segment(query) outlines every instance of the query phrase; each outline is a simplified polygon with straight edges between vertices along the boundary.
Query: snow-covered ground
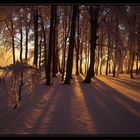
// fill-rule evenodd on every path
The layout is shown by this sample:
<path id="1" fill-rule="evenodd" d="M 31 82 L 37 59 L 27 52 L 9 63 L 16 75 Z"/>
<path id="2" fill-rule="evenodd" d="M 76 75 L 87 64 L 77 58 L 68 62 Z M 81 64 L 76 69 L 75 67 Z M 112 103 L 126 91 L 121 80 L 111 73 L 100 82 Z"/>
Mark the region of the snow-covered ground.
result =
<path id="1" fill-rule="evenodd" d="M 13 81 L 9 81 L 9 79 L 6 79 L 7 82 L 1 82 L 0 85 L 0 133 L 3 134 L 140 134 L 140 76 L 135 77 L 135 79 L 131 79 L 126 75 L 122 75 L 117 79 L 110 76 L 99 76 L 93 79 L 92 84 L 86 84 L 80 83 L 84 77 L 83 75 L 77 76 L 73 75 L 73 79 L 70 85 L 62 85 L 61 81 L 61 77 L 55 78 L 53 80 L 53 86 L 45 86 L 44 83 L 45 83 L 44 78 L 34 78 L 37 77 L 42 77 L 39 75 L 34 75 L 30 79 L 25 72 L 23 81 L 24 83 L 21 94 L 21 101 L 18 101 L 18 91 L 14 90 L 15 86 L 14 87 Z M 20 78 L 16 84 L 18 89 L 20 85 Z M 13 84 L 7 84 L 8 82 Z"/>

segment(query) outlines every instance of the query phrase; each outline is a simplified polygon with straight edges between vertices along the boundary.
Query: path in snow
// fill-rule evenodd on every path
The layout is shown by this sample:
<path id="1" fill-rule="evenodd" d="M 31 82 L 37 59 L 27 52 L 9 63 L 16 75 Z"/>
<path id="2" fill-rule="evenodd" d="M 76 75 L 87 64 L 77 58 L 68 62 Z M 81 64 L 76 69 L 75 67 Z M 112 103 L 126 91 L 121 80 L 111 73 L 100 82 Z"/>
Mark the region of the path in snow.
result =
<path id="1" fill-rule="evenodd" d="M 72 85 L 63 85 L 59 82 L 61 78 L 54 78 L 53 86 L 46 87 L 43 82 L 37 85 L 33 93 L 29 96 L 24 97 L 19 107 L 15 110 L 12 108 L 8 108 L 7 101 L 8 103 L 8 95 L 2 96 L 3 94 L 1 92 L 0 113 L 0 133 L 21 134 L 21 133 L 32 134 L 96 134 L 140 134 L 140 80 L 136 78 L 137 79 L 128 79 L 121 77 L 118 79 L 110 77 L 103 76 L 99 76 L 93 80 L 93 84 L 85 84 L 81 83 L 83 76 L 77 76 L 73 75 Z"/>

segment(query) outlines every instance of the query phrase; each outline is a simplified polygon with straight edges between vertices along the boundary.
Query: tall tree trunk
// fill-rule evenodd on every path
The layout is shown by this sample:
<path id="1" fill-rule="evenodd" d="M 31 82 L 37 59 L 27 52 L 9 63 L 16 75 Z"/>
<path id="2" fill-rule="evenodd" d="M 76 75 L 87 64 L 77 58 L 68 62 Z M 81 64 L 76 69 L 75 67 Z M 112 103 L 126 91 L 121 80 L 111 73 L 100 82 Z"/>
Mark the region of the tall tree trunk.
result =
<path id="1" fill-rule="evenodd" d="M 130 74 L 131 60 L 131 53 L 130 56 L 128 60 L 128 65 L 127 74 Z"/>
<path id="2" fill-rule="evenodd" d="M 76 52 L 76 75 L 79 75 L 79 66 L 78 68 L 79 64 L 79 40 L 77 45 Z"/>
<path id="3" fill-rule="evenodd" d="M 89 68 L 90 58 L 90 53 L 89 44 L 87 47 L 87 58 L 86 56 L 87 60 L 87 70 Z"/>
<path id="4" fill-rule="evenodd" d="M 41 25 L 43 33 L 44 47 L 44 62 L 45 72 L 45 76 L 47 80 L 47 50 L 46 37 L 46 33 L 44 25 L 44 23 L 41 13 L 40 15 L 41 21 Z"/>
<path id="5" fill-rule="evenodd" d="M 62 51 L 63 51 L 62 62 L 63 60 L 62 67 L 62 82 L 64 79 L 65 68 L 65 64 L 66 52 L 66 44 L 67 38 L 66 37 L 66 33 L 64 33 L 64 47 Z M 66 32 L 66 31 L 65 30 L 65 32 Z"/>
<path id="6" fill-rule="evenodd" d="M 55 77 L 56 77 L 57 69 L 57 56 L 56 51 L 57 45 L 56 47 L 57 43 L 57 33 L 58 35 L 57 31 L 58 33 L 57 27 L 58 29 L 57 24 L 57 6 L 54 6 L 53 22 L 54 23 L 53 25 L 53 29 L 52 33 L 53 31 L 52 35 L 53 33 L 52 41 L 53 45 L 52 52 L 52 76 Z"/>
<path id="7" fill-rule="evenodd" d="M 140 42 L 139 42 L 139 35 L 136 37 L 136 42 L 137 42 L 137 60 L 136 60 L 136 75 L 138 75 L 139 74 L 139 56 L 140 56 L 139 53 L 140 53 L 140 47 L 139 47 Z M 139 34 L 139 33 L 138 33 Z"/>
<path id="8" fill-rule="evenodd" d="M 96 33 L 97 35 L 98 23 L 98 19 L 99 7 L 96 7 L 94 10 L 92 6 L 90 6 L 90 22 L 91 26 L 90 24 L 91 28 L 91 39 L 90 43 L 91 41 L 90 50 L 90 64 L 85 80 L 82 82 L 86 83 L 90 83 L 91 82 L 91 78 L 92 78 L 94 74 L 94 69 L 95 57 L 96 43 L 97 37 Z"/>
<path id="9" fill-rule="evenodd" d="M 82 59 L 83 47 L 83 42 L 82 40 L 80 47 L 80 74 L 83 74 L 82 68 L 82 64 L 83 60 L 82 62 L 83 57 Z"/>
<path id="10" fill-rule="evenodd" d="M 14 34 L 14 29 L 13 20 L 11 18 L 11 25 L 12 31 L 11 29 L 12 33 L 11 31 L 12 36 L 11 34 L 12 38 L 12 49 L 13 59 L 13 63 L 14 65 L 16 60 L 15 59 L 15 47 Z"/>
<path id="11" fill-rule="evenodd" d="M 66 66 L 66 51 L 67 43 L 67 39 L 69 35 L 70 29 L 70 25 L 71 21 L 70 23 L 71 19 L 71 12 L 70 12 L 68 20 L 68 23 L 67 20 L 68 13 L 67 9 L 65 9 L 65 13 L 63 25 L 64 31 L 63 30 L 64 43 L 64 47 L 62 51 L 62 55 L 63 53 L 62 58 L 62 81 L 64 81 L 64 77 Z"/>
<path id="12" fill-rule="evenodd" d="M 23 46 L 22 43 L 23 43 L 23 39 L 22 26 L 22 16 L 20 20 L 21 20 L 20 35 L 20 61 L 22 61 Z"/>
<path id="13" fill-rule="evenodd" d="M 41 62 L 42 58 L 41 60 L 42 56 L 42 37 L 41 35 L 39 46 L 39 69 L 41 66 Z"/>
<path id="14" fill-rule="evenodd" d="M 138 75 L 139 71 L 138 70 L 139 58 L 137 54 L 136 65 L 136 75 Z"/>
<path id="15" fill-rule="evenodd" d="M 71 30 L 70 34 L 69 47 L 68 55 L 67 62 L 66 77 L 64 83 L 65 84 L 70 84 L 70 80 L 72 75 L 73 61 L 73 55 L 74 45 L 75 35 L 75 31 L 76 21 L 75 23 L 77 15 L 78 7 L 77 5 L 73 5 L 72 16 Z"/>
<path id="16" fill-rule="evenodd" d="M 117 76 L 116 75 L 116 68 L 117 62 L 117 58 L 118 44 L 118 15 L 116 13 L 116 30 L 115 28 L 116 32 L 115 47 L 115 56 L 113 57 L 115 57 L 113 71 L 113 77 Z"/>
<path id="17" fill-rule="evenodd" d="M 26 20 L 26 28 L 25 26 L 26 30 L 26 35 L 25 35 L 26 37 L 25 48 L 26 46 L 25 51 L 25 60 L 27 63 L 28 57 L 28 39 L 29 29 L 27 21 L 27 17 Z"/>
<path id="18" fill-rule="evenodd" d="M 107 27 L 108 31 L 107 30 L 108 40 L 108 46 L 109 46 L 107 50 L 108 51 L 107 54 L 108 52 L 107 56 L 106 67 L 106 72 L 105 72 L 107 76 L 108 74 L 108 69 L 109 65 L 110 53 L 110 47 L 109 49 L 110 45 L 110 38 L 109 27 L 109 23 L 107 23 Z"/>
<path id="19" fill-rule="evenodd" d="M 79 54 L 80 40 L 80 36 L 79 23 L 79 15 L 80 13 L 78 8 L 78 12 L 77 16 L 78 14 L 77 19 L 77 25 L 78 23 L 77 32 L 78 35 L 77 40 L 76 53 L 76 75 L 79 75 L 79 66 L 78 68 L 79 64 Z"/>
<path id="20" fill-rule="evenodd" d="M 132 34 L 132 42 L 131 46 L 132 50 L 131 55 L 132 53 L 132 58 L 130 71 L 130 75 L 131 79 L 135 78 L 133 76 L 133 69 L 135 57 L 135 53 L 136 41 L 135 35 L 136 27 L 136 14 L 135 12 L 133 19 L 134 17 L 133 26 L 133 32 L 131 32 Z"/>
<path id="21" fill-rule="evenodd" d="M 132 54 L 132 58 L 130 71 L 130 75 L 131 79 L 135 78 L 133 76 L 133 70 L 134 62 L 135 54 L 133 50 Z"/>
<path id="22" fill-rule="evenodd" d="M 101 57 L 100 70 L 100 75 L 102 75 L 102 64 L 103 52 L 103 48 L 104 47 L 100 46 Z M 103 33 L 101 36 L 101 44 L 103 44 Z"/>
<path id="23" fill-rule="evenodd" d="M 15 64 L 15 44 L 14 37 L 12 37 L 12 48 L 13 60 L 13 64 Z"/>
<path id="24" fill-rule="evenodd" d="M 13 20 L 11 18 L 10 23 L 11 21 L 11 27 L 10 29 L 6 20 L 5 22 L 7 27 L 11 35 L 12 43 L 12 52 L 13 60 L 13 64 L 15 64 L 15 44 L 14 35 L 14 31 Z"/>
<path id="25" fill-rule="evenodd" d="M 34 43 L 35 43 L 34 46 L 35 44 L 34 49 L 34 55 L 33 66 L 34 64 L 37 68 L 38 62 L 38 8 L 36 8 L 33 10 L 34 16 L 33 14 L 34 18 L 34 32 L 35 36 Z"/>
<path id="26" fill-rule="evenodd" d="M 111 65 L 109 60 L 109 74 L 111 74 Z"/>
<path id="27" fill-rule="evenodd" d="M 100 46 L 98 46 L 98 53 L 97 66 L 96 71 L 96 75 L 98 75 L 99 66 L 100 58 Z"/>
<path id="28" fill-rule="evenodd" d="M 58 41 L 58 25 L 57 23 L 56 32 L 56 45 L 55 43 L 56 47 L 56 58 L 55 62 L 56 64 L 54 70 L 55 68 L 55 75 L 58 73 L 59 69 L 59 54 Z"/>
<path id="29" fill-rule="evenodd" d="M 105 72 L 107 76 L 108 74 L 109 62 L 110 49 L 108 46 L 108 52 L 106 64 L 106 72 Z"/>
<path id="30" fill-rule="evenodd" d="M 55 6 L 51 6 L 51 14 L 50 18 L 51 16 L 50 22 L 50 26 L 49 41 L 48 56 L 48 61 L 47 65 L 46 74 L 47 80 L 46 81 L 46 85 L 50 85 L 51 83 L 50 84 L 51 80 L 51 75 L 50 77 L 51 69 L 51 64 L 52 56 L 53 42 L 53 35 L 54 25 L 53 27 L 54 23 L 54 18 L 55 10 Z"/>

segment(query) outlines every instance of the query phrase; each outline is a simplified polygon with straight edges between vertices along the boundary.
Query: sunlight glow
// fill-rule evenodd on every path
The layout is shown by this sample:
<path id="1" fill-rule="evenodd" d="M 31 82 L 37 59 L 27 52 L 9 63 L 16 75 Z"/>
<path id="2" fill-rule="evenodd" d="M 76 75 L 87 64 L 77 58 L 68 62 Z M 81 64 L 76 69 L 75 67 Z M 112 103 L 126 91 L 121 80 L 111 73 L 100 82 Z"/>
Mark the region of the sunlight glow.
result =
<path id="1" fill-rule="evenodd" d="M 138 94 L 138 92 L 134 90 L 127 88 L 124 87 L 119 85 L 120 84 L 115 84 L 118 82 L 114 83 L 109 81 L 110 80 L 105 77 L 99 76 L 98 75 L 98 79 L 102 81 L 111 87 L 115 89 L 124 95 L 132 100 L 133 100 L 138 103 L 140 103 L 140 94 Z"/>

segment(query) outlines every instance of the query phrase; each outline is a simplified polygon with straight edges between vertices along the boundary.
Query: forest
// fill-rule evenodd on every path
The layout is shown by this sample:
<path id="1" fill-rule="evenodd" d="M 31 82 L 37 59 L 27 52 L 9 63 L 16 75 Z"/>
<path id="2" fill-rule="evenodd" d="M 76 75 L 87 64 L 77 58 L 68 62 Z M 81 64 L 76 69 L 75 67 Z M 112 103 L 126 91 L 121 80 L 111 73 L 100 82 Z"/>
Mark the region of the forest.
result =
<path id="1" fill-rule="evenodd" d="M 83 5 L 77 4 L 65 5 L 61 4 L 45 5 L 39 5 L 16 5 L 0 6 L 0 99 L 0 134 L 57 134 L 140 134 L 140 45 L 140 5 Z"/>

